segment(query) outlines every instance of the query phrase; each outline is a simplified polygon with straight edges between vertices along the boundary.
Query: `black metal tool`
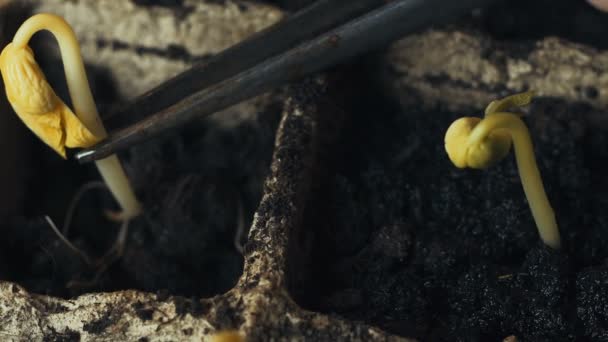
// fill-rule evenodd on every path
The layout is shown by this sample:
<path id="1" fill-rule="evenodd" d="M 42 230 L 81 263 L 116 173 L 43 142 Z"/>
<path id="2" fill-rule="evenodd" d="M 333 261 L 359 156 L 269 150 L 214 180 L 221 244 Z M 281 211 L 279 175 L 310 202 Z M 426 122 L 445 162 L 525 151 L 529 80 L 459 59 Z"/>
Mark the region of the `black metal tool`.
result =
<path id="1" fill-rule="evenodd" d="M 106 117 L 110 119 L 114 117 L 131 118 L 138 120 L 159 110 L 174 104 L 199 90 L 226 79 L 267 59 L 283 52 L 306 40 L 309 40 L 372 9 L 385 4 L 385 0 L 320 0 L 288 17 L 282 21 L 257 33 L 240 43 L 221 52 L 208 61 L 199 63 L 180 74 L 139 96 L 124 107 Z"/>
<path id="2" fill-rule="evenodd" d="M 122 111 L 149 111 L 160 110 L 138 122 L 111 134 L 108 138 L 97 145 L 76 154 L 76 159 L 82 163 L 99 159 L 149 139 L 164 131 L 181 125 L 196 117 L 208 115 L 270 90 L 283 84 L 321 70 L 361 53 L 384 45 L 408 33 L 458 15 L 475 8 L 489 5 L 493 0 L 393 0 L 378 8 L 378 1 L 365 0 L 351 1 L 328 0 L 319 2 L 295 14 L 293 18 L 284 23 L 296 37 L 283 37 L 280 24 L 219 55 L 205 66 L 199 66 L 189 73 L 178 76 L 136 100 Z M 309 20 L 315 23 L 312 38 L 297 31 Z M 309 16 L 323 14 L 323 9 L 333 8 L 336 12 L 327 20 L 315 19 Z M 238 58 L 256 50 L 255 55 L 243 62 L 237 62 Z M 276 43 L 267 51 L 261 51 L 267 39 Z M 357 7 L 350 5 L 346 3 L 359 3 Z"/>

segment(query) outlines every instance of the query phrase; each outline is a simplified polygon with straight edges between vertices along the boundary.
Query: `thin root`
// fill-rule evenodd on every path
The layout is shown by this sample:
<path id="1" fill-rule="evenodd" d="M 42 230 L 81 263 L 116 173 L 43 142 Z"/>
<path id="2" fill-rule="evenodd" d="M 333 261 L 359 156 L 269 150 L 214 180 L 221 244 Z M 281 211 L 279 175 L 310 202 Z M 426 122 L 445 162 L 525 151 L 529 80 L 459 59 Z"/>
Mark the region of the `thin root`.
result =
<path id="1" fill-rule="evenodd" d="M 74 216 L 75 210 L 85 193 L 94 189 L 107 189 L 106 183 L 98 181 L 94 181 L 85 184 L 79 189 L 72 199 L 66 213 L 62 230 L 60 231 L 49 216 L 44 216 L 47 222 L 55 233 L 64 244 L 84 261 L 89 266 L 93 266 L 97 269 L 92 280 L 84 281 L 70 281 L 67 285 L 68 288 L 83 287 L 89 287 L 96 284 L 108 268 L 124 254 L 130 220 L 121 217 L 121 213 L 108 210 L 105 213 L 106 217 L 112 221 L 121 223 L 120 229 L 113 245 L 103 256 L 95 260 L 91 259 L 84 251 L 75 246 L 66 238 Z"/>
<path id="2" fill-rule="evenodd" d="M 245 230 L 244 210 L 242 200 L 239 198 L 237 201 L 238 210 L 237 219 L 237 225 L 234 240 L 234 247 L 240 254 L 244 254 L 244 248 L 242 240 Z"/>
<path id="3" fill-rule="evenodd" d="M 91 259 L 86 253 L 75 246 L 62 234 L 49 216 L 45 215 L 44 217 L 47 222 L 51 228 L 63 243 L 70 249 L 74 252 L 88 265 L 92 265 Z"/>
<path id="4" fill-rule="evenodd" d="M 122 222 L 118 235 L 112 247 L 101 258 L 97 259 L 94 265 L 97 269 L 95 275 L 92 279 L 85 281 L 78 281 L 74 280 L 69 282 L 65 287 L 72 288 L 88 288 L 93 286 L 98 282 L 101 277 L 111 265 L 123 256 L 124 251 L 128 234 L 129 220 Z"/>
<path id="5" fill-rule="evenodd" d="M 93 181 L 85 184 L 78 190 L 72 199 L 69 206 L 64 219 L 64 224 L 62 229 L 63 235 L 67 236 L 69 231 L 70 226 L 74 215 L 75 210 L 77 206 L 80 202 L 84 194 L 90 190 L 97 189 L 108 189 L 105 183 L 101 181 Z"/>

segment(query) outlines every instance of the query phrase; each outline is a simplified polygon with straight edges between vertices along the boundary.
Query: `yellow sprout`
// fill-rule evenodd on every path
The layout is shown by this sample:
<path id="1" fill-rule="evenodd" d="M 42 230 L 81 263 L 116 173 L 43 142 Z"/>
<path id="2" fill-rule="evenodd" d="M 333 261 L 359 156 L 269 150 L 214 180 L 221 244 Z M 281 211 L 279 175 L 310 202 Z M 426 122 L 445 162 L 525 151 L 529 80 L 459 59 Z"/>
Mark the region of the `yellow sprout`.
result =
<path id="1" fill-rule="evenodd" d="M 445 149 L 451 161 L 459 168 L 469 167 L 479 169 L 484 169 L 498 162 L 508 154 L 511 144 L 513 144 L 521 181 L 541 238 L 545 244 L 555 249 L 559 249 L 561 245 L 560 236 L 554 213 L 548 200 L 545 191 L 535 159 L 532 143 L 527 127 L 517 114 L 506 112 L 509 108 L 524 106 L 530 103 L 534 94 L 529 92 L 512 96 L 490 103 L 486 109 L 484 118 L 466 117 L 456 120 L 448 129 L 445 136 Z"/>
<path id="2" fill-rule="evenodd" d="M 99 117 L 89 86 L 78 42 L 73 31 L 67 22 L 60 17 L 50 14 L 37 14 L 25 21 L 16 33 L 12 43 L 8 44 L 0 55 L 0 69 L 5 85 L 7 97 L 13 108 L 24 123 L 42 140 L 65 158 L 65 147 L 89 147 L 108 136 Z M 74 110 L 73 113 L 51 88 L 35 60 L 28 43 L 32 36 L 40 30 L 48 30 L 54 35 L 59 45 L 67 83 Z M 95 162 L 99 172 L 122 209 L 122 213 L 114 216 L 121 220 L 128 220 L 138 215 L 141 211 L 141 206 L 137 200 L 118 158 L 113 156 Z"/>
<path id="3" fill-rule="evenodd" d="M 211 342 L 243 342 L 246 340 L 245 339 L 238 331 L 234 330 L 224 330 L 226 331 L 221 331 L 216 333 L 211 336 Z"/>
<path id="4" fill-rule="evenodd" d="M 90 147 L 102 139 L 93 135 L 78 119 L 75 115 L 55 93 L 46 80 L 44 75 L 36 62 L 32 50 L 27 46 L 19 47 L 11 43 L 0 53 L 0 69 L 4 82 L 8 99 L 11 105 L 22 121 L 44 142 L 52 148 L 65 159 L 66 155 L 65 147 Z"/>

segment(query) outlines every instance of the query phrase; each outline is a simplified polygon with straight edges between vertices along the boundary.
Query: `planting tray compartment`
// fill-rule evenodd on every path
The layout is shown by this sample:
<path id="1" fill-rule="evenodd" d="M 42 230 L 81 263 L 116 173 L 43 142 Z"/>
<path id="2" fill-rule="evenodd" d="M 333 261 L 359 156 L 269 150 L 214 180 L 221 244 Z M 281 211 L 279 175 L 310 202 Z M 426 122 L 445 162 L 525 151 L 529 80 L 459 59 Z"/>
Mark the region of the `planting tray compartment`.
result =
<path id="1" fill-rule="evenodd" d="M 110 269 L 90 291 L 83 288 L 60 291 L 31 277 L 18 279 L 8 265 L 11 254 L 3 250 L 0 274 L 7 275 L 0 284 L 0 336 L 15 340 L 107 340 L 156 341 L 208 339 L 217 330 L 237 329 L 251 341 L 282 340 L 499 340 L 512 335 L 524 340 L 600 340 L 607 336 L 608 298 L 606 259 L 605 175 L 608 128 L 606 124 L 608 53 L 553 37 L 523 42 L 501 41 L 473 29 L 451 28 L 424 31 L 396 42 L 388 49 L 250 101 L 126 153 L 124 159 L 129 173 L 144 172 L 145 177 L 134 178 L 135 187 L 154 208 L 147 222 L 134 223 L 125 257 Z M 487 172 L 453 168 L 443 150 L 443 134 L 451 122 L 459 116 L 479 116 L 490 100 L 530 89 L 536 90 L 539 96 L 525 112 L 548 195 L 555 209 L 564 242 L 563 252 L 550 251 L 540 243 L 511 156 Z M 190 257 L 202 261 L 183 284 L 159 251 L 171 244 L 181 253 L 180 243 L 202 240 L 210 220 L 199 221 L 191 214 L 208 211 L 222 217 L 243 217 L 248 234 L 241 257 L 232 244 L 235 223 L 219 220 L 213 228 L 226 234 L 199 249 L 214 251 Z M 229 17 L 249 28 L 231 37 L 242 37 L 280 18 L 283 13 L 271 7 L 250 4 L 244 9 L 230 2 L 197 2 L 191 14 L 163 8 L 134 6 L 124 10 L 151 18 L 215 13 L 229 23 Z M 189 60 L 183 55 L 176 59 L 130 44 L 93 44 L 92 36 L 106 34 L 101 29 L 84 42 L 85 59 L 106 48 L 101 69 L 129 61 L 136 66 L 145 61 L 167 66 L 167 75 L 225 47 L 212 45 Z M 195 167 L 175 156 L 200 155 L 228 155 L 226 164 L 243 172 L 216 172 L 217 177 L 209 177 L 211 166 Z M 80 213 L 74 233 L 86 249 L 96 237 L 112 242 L 112 228 L 85 235 L 87 216 Z M 124 89 L 145 89 L 145 85 L 117 74 L 118 94 L 109 94 L 99 106 L 111 106 L 116 97 L 129 98 Z M 43 2 L 61 15 L 62 6 L 82 6 L 84 11 L 106 3 L 105 1 Z M 81 210 L 92 213 L 111 202 L 101 193 L 84 200 Z M 42 221 L 29 224 L 31 234 L 54 238 Z M 180 222 L 165 203 L 173 203 L 190 216 Z M 63 166 L 45 156 L 42 165 L 54 167 L 58 180 Z M 73 190 L 96 174 L 90 170 L 71 184 Z M 167 182 L 167 189 L 145 190 L 156 178 Z M 226 196 L 236 174 L 241 195 Z M 64 255 L 55 268 L 74 256 L 51 251 L 50 256 Z M 45 153 L 31 141 L 34 157 Z M 86 38 L 85 22 L 75 29 Z M 155 255 L 159 259 L 137 259 L 142 255 Z M 143 241 L 157 241 L 150 250 Z M 148 275 L 157 282 L 139 281 Z M 240 209 L 235 197 L 245 198 Z M 132 260 L 148 260 L 140 267 Z M 106 283 L 119 277 L 124 283 Z M 150 231 L 163 234 L 145 238 Z M 67 166 L 71 173 L 80 166 Z M 125 272 L 125 263 L 135 268 Z M 57 204 L 56 213 L 66 207 Z"/>
<path id="2" fill-rule="evenodd" d="M 340 106 L 349 114 L 331 155 L 324 163 L 326 172 L 317 182 L 316 191 L 306 209 L 303 231 L 316 231 L 310 244 L 315 246 L 309 274 L 292 293 L 303 307 L 376 325 L 397 335 L 429 340 L 501 340 L 511 335 L 524 340 L 601 340 L 606 333 L 606 253 L 605 206 L 607 186 L 603 176 L 608 162 L 604 140 L 608 137 L 605 108 L 606 95 L 602 81 L 607 66 L 604 52 L 551 37 L 527 43 L 500 42 L 482 34 L 455 30 L 432 30 L 395 42 L 370 78 L 359 75 L 348 84 L 369 86 L 350 94 L 348 103 Z M 487 171 L 456 169 L 444 151 L 443 137 L 449 124 L 461 116 L 483 116 L 483 109 L 493 99 L 532 89 L 539 95 L 528 108 L 521 109 L 530 130 L 539 167 L 563 237 L 564 249 L 556 252 L 541 244 L 522 188 L 513 155 Z"/>
<path id="3" fill-rule="evenodd" d="M 189 298 L 170 295 L 161 291 L 156 294 L 132 291 L 87 294 L 68 300 L 29 293 L 19 285 L 6 282 L 1 283 L 0 299 L 2 303 L 3 333 L 7 336 L 20 336 L 33 339 L 45 338 L 75 340 L 81 339 L 162 340 L 198 340 L 218 330 L 238 329 L 252 340 L 261 340 L 289 338 L 323 340 L 335 340 L 343 338 L 358 340 L 384 340 L 388 335 L 364 324 L 345 320 L 333 315 L 325 315 L 301 309 L 293 300 L 286 286 L 300 279 L 315 246 L 300 243 L 308 233 L 301 230 L 305 204 L 310 195 L 321 155 L 330 144 L 325 137 L 331 136 L 327 130 L 339 128 L 340 118 L 329 114 L 323 103 L 327 103 L 326 81 L 320 77 L 292 87 L 285 101 L 285 107 L 277 133 L 273 159 L 264 188 L 264 194 L 254 216 L 245 250 L 245 267 L 236 286 L 224 294 L 209 299 Z"/>

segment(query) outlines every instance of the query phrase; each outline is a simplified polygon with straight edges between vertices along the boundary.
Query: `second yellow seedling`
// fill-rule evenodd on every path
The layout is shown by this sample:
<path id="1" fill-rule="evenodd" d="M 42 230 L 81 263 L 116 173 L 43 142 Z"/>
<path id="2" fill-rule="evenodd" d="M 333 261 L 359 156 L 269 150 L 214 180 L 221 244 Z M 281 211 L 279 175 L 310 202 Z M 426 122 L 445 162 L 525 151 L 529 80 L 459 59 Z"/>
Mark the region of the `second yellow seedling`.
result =
<path id="1" fill-rule="evenodd" d="M 523 106 L 530 103 L 533 96 L 532 91 L 503 98 L 504 99 L 491 102 L 486 109 L 484 118 L 470 117 L 461 118 L 452 123 L 445 135 L 445 148 L 451 161 L 459 168 L 469 168 L 483 169 L 492 165 L 504 158 L 508 153 L 512 144 L 514 145 L 516 159 L 522 184 L 541 238 L 545 244 L 555 249 L 559 249 L 561 245 L 560 236 L 554 213 L 547 198 L 535 159 L 532 143 L 527 127 L 517 114 L 506 112 L 510 108 Z"/>

